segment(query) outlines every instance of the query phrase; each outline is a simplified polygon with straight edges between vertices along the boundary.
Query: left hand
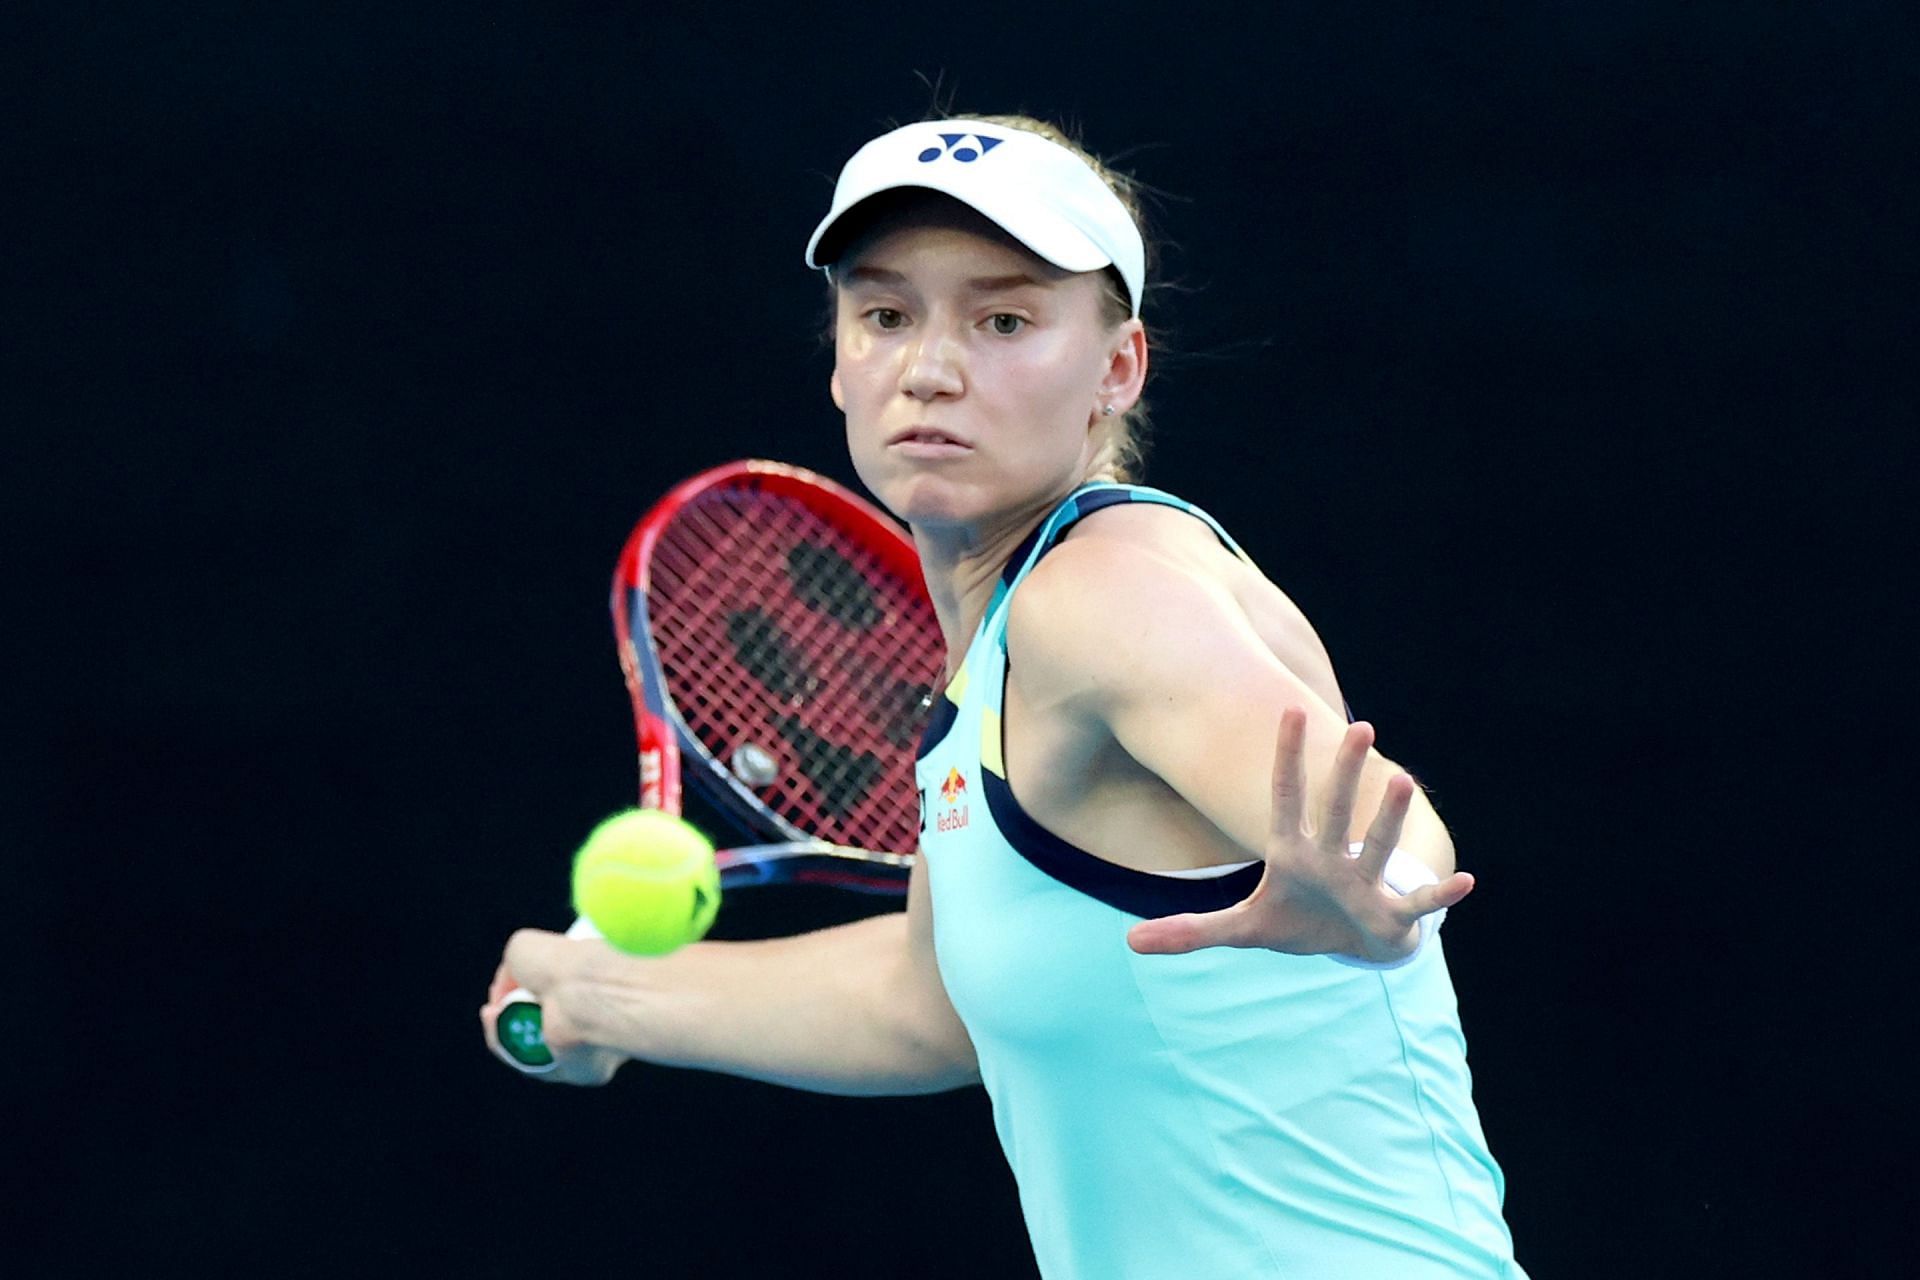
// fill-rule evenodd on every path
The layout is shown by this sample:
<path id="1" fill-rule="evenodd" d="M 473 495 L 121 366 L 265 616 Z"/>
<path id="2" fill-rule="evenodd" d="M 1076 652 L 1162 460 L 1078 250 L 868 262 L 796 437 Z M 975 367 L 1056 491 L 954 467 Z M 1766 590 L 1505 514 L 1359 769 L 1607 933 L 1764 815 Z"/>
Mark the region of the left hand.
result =
<path id="1" fill-rule="evenodd" d="M 523 987 L 538 992 L 542 1007 L 542 1038 L 555 1059 L 552 1071 L 533 1076 L 542 1082 L 597 1086 L 607 1084 L 628 1056 L 615 1049 L 595 1043 L 589 1036 L 600 1021 L 592 1015 L 607 984 L 608 971 L 620 962 L 603 941 L 580 939 L 524 928 L 512 935 L 479 1014 L 486 1043 L 498 1055 L 500 1051 L 498 1020 L 511 994 Z"/>
<path id="2" fill-rule="evenodd" d="M 1458 903 L 1474 888 L 1473 876 L 1460 872 L 1402 897 L 1384 885 L 1383 871 L 1400 835 L 1417 784 L 1404 771 L 1390 778 L 1359 855 L 1350 854 L 1348 837 L 1362 772 L 1375 736 L 1365 721 L 1349 726 L 1336 754 L 1317 814 L 1308 815 L 1304 753 L 1306 710 L 1293 706 L 1282 715 L 1273 773 L 1272 817 L 1262 879 L 1246 900 L 1221 911 L 1163 917 L 1136 925 L 1127 933 L 1130 947 L 1142 954 L 1180 954 L 1211 946 L 1260 947 L 1293 954 L 1338 954 L 1378 964 L 1408 956 L 1418 944 L 1420 917 Z"/>

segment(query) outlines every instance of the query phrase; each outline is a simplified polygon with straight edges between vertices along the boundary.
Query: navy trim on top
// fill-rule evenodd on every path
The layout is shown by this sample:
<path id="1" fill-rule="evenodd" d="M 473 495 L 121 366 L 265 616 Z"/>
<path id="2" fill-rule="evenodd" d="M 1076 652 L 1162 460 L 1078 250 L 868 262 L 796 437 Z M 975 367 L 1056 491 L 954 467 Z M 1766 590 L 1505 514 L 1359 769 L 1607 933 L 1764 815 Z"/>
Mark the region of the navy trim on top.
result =
<path id="1" fill-rule="evenodd" d="M 1160 875 L 1120 866 L 1081 849 L 1042 827 L 1020 806 L 1006 781 L 984 768 L 980 772 L 982 788 L 995 824 L 1010 846 L 1041 873 L 1107 905 L 1144 919 L 1189 912 L 1212 912 L 1230 907 L 1246 899 L 1260 882 L 1265 869 L 1262 861 L 1216 877 L 1196 879 Z"/>
<path id="2" fill-rule="evenodd" d="M 1063 508 L 1072 507 L 1071 516 L 1056 528 L 1048 550 L 1076 523 L 1090 514 L 1109 506 L 1135 501 L 1130 488 L 1104 486 L 1083 492 L 1077 491 L 1066 498 L 1046 515 L 1017 546 L 1004 565 L 1001 578 L 1003 584 L 1010 588 L 1028 561 L 1042 532 Z"/>
<path id="3" fill-rule="evenodd" d="M 916 761 L 925 759 L 950 732 L 957 719 L 958 707 L 942 690 L 934 695 L 928 719 L 916 751 Z"/>
<path id="4" fill-rule="evenodd" d="M 1003 586 L 1010 587 L 1026 562 L 1048 521 L 1054 513 L 1050 511 L 1019 543 L 1003 565 L 1001 580 Z"/>
<path id="5" fill-rule="evenodd" d="M 1097 511 L 1113 505 L 1136 501 L 1133 488 L 1103 486 L 1076 495 L 1071 499 L 1075 510 L 1074 517 L 1060 528 L 1060 534 L 1077 521 Z M 1153 499 L 1145 499 L 1151 503 Z"/>

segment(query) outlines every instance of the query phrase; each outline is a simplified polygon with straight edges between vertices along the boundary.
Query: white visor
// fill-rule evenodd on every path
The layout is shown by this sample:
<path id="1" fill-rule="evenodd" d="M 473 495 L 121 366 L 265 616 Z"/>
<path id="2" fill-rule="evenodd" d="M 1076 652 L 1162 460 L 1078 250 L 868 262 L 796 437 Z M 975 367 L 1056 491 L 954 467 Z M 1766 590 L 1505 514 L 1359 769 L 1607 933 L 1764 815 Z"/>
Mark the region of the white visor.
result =
<path id="1" fill-rule="evenodd" d="M 911 124 L 869 141 L 847 162 L 838 179 L 830 211 L 815 230 L 807 246 L 806 261 L 810 268 L 828 268 L 846 248 L 846 228 L 834 229 L 856 205 L 880 193 L 901 188 L 921 188 L 945 194 L 976 210 L 1047 262 L 1072 273 L 1116 267 L 1126 287 L 1134 317 L 1139 315 L 1145 272 L 1145 250 L 1138 228 L 1118 197 L 1086 163 L 1069 150 L 1029 131 L 970 120 L 947 120 Z"/>

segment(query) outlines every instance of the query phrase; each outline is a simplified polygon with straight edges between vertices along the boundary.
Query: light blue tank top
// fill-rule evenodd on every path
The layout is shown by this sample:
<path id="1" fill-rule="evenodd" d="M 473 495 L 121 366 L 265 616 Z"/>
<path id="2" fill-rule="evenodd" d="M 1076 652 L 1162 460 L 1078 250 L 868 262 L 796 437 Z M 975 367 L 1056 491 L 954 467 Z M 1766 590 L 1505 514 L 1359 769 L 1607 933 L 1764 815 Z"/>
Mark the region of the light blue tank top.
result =
<path id="1" fill-rule="evenodd" d="M 1013 556 L 957 674 L 937 703 L 916 765 L 939 968 L 951 1000 L 970 1033 L 1042 1273 L 1050 1280 L 1244 1280 L 1251 1277 L 1406 1280 L 1434 1277 L 1522 1277 L 1501 1212 L 1503 1177 L 1488 1151 L 1474 1106 L 1455 1000 L 1438 936 L 1408 965 L 1384 972 L 1260 950 L 1212 949 L 1186 956 L 1137 956 L 1124 937 L 1139 918 L 1231 905 L 1258 881 L 1259 864 L 1219 878 L 1192 880 L 1127 870 L 1065 843 L 1023 813 L 1004 775 L 1001 732 L 1009 596 L 1077 519 L 1114 502 L 1153 501 L 1193 513 L 1240 553 L 1213 519 L 1173 496 L 1140 487 L 1099 484 L 1069 494 Z"/>

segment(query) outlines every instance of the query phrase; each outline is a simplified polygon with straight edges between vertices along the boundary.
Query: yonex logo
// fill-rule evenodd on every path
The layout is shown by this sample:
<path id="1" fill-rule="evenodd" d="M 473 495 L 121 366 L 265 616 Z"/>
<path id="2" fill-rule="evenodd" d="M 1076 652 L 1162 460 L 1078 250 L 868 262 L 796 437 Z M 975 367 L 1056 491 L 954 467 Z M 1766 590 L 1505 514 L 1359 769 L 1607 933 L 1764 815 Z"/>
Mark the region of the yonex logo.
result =
<path id="1" fill-rule="evenodd" d="M 939 135 L 944 145 L 937 147 L 928 147 L 919 153 L 918 160 L 922 163 L 930 163 L 946 155 L 961 163 L 970 163 L 999 145 L 1004 139 L 979 134 L 951 133 Z"/>

